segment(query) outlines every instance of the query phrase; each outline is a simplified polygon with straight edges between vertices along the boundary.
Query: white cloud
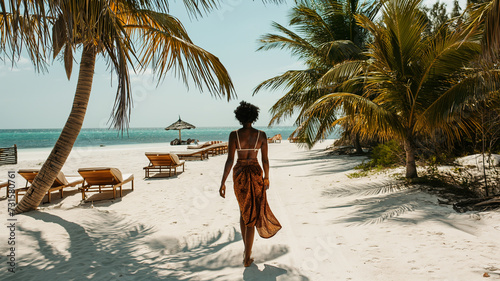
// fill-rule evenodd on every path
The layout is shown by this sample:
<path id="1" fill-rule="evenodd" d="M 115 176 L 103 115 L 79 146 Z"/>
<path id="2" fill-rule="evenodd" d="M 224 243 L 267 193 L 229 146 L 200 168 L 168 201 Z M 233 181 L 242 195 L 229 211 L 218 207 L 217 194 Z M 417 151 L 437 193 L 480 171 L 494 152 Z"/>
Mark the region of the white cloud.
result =
<path id="1" fill-rule="evenodd" d="M 21 56 L 19 59 L 14 62 L 14 66 L 10 60 L 6 59 L 0 65 L 0 76 L 4 76 L 9 73 L 16 72 L 29 71 L 33 71 L 34 69 L 31 60 L 25 57 Z"/>

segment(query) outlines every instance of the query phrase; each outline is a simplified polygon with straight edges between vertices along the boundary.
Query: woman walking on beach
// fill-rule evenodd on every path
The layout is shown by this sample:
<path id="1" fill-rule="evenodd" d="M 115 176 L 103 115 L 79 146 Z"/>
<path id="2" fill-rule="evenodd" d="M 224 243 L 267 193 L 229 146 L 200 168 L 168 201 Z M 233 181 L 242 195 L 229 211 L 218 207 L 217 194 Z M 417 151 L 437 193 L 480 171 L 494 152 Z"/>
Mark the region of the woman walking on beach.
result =
<path id="1" fill-rule="evenodd" d="M 243 263 L 246 268 L 252 264 L 251 252 L 253 244 L 255 227 L 262 238 L 269 238 L 273 236 L 281 229 L 281 225 L 271 211 L 267 202 L 266 191 L 269 187 L 269 167 L 267 137 L 265 133 L 252 127 L 252 125 L 258 118 L 259 108 L 249 103 L 242 101 L 235 111 L 236 119 L 240 122 L 243 127 L 230 133 L 228 145 L 228 157 L 224 169 L 221 185 L 219 192 L 221 197 L 225 198 L 225 183 L 234 162 L 235 150 L 239 156 L 233 170 L 234 191 L 240 208 L 240 224 L 242 236 L 244 244 L 244 256 Z M 257 156 L 259 148 L 261 151 L 263 171 L 258 162 Z"/>

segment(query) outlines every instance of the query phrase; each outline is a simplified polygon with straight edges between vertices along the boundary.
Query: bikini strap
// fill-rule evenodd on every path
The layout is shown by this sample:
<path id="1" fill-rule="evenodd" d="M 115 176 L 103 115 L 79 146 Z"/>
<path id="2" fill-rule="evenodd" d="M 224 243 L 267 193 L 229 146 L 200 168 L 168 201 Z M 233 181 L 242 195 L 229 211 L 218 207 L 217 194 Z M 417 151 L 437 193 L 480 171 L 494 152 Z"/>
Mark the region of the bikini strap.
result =
<path id="1" fill-rule="evenodd" d="M 238 150 L 241 150 L 241 146 L 238 133 L 238 130 L 236 130 L 237 140 L 239 148 Z"/>
<path id="2" fill-rule="evenodd" d="M 258 134 L 256 142 L 254 148 L 254 150 L 257 150 L 257 146 L 260 135 L 260 130 L 258 130 Z"/>

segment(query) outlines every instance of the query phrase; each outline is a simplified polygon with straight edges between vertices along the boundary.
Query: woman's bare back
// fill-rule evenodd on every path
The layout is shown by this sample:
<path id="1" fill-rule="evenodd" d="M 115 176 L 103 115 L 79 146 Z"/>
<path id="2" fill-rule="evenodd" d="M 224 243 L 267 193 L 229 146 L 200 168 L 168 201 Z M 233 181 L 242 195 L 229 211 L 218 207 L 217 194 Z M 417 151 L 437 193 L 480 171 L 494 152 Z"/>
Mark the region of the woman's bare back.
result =
<path id="1" fill-rule="evenodd" d="M 237 134 L 235 146 L 238 154 L 238 159 L 252 159 L 257 158 L 258 151 L 262 146 L 262 140 L 265 135 L 260 133 L 258 129 L 251 128 L 243 128 L 236 131 L 236 136 Z"/>

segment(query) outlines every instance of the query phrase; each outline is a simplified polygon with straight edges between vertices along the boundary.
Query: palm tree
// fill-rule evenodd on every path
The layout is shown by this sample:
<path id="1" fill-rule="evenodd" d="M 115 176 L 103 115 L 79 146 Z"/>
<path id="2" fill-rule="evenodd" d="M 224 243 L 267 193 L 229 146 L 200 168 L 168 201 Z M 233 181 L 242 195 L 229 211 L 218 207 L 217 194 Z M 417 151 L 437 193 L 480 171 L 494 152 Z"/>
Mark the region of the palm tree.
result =
<path id="1" fill-rule="evenodd" d="M 416 140 L 420 137 L 430 135 L 438 129 L 450 138 L 458 137 L 467 125 L 456 113 L 461 110 L 461 106 L 472 98 L 470 90 L 478 79 L 472 75 L 473 70 L 464 68 L 480 53 L 480 46 L 476 35 L 468 34 L 460 29 L 447 29 L 429 36 L 422 36 L 427 24 L 424 16 L 419 9 L 420 0 L 390 0 L 383 3 L 381 23 L 376 23 L 364 16 L 357 16 L 358 23 L 368 30 L 373 38 L 373 42 L 369 46 L 368 54 L 370 63 L 365 73 L 349 82 L 353 83 L 357 80 L 364 85 L 364 96 L 338 92 L 329 94 L 319 99 L 309 109 L 307 115 L 333 107 L 342 108 L 346 116 L 328 124 L 332 126 L 355 119 L 356 130 L 366 135 L 374 135 L 384 139 L 397 139 L 403 142 L 406 154 L 406 178 L 418 177 L 415 160 Z"/>
<path id="2" fill-rule="evenodd" d="M 277 90 L 282 88 L 287 91 L 272 107 L 270 111 L 273 116 L 269 125 L 276 124 L 298 112 L 298 116 L 295 122 L 304 142 L 311 143 L 313 134 L 321 123 L 319 119 L 305 123 L 304 112 L 319 98 L 332 91 L 339 83 L 348 77 L 344 75 L 330 73 L 340 68 L 345 69 L 349 67 L 353 70 L 357 69 L 358 61 L 353 64 L 349 61 L 363 58 L 362 51 L 367 39 L 366 32 L 355 21 L 354 17 L 358 14 L 365 14 L 372 19 L 376 13 L 378 5 L 369 6 L 360 4 L 358 0 L 339 1 L 335 0 L 325 0 L 321 1 L 305 1 L 293 8 L 290 18 L 290 26 L 297 28 L 298 34 L 277 23 L 273 23 L 273 27 L 284 35 L 268 34 L 262 36 L 260 40 L 262 44 L 259 50 L 282 49 L 287 49 L 304 63 L 306 70 L 291 70 L 262 82 L 254 89 L 254 94 L 263 89 Z M 321 78 L 329 72 L 331 77 L 338 77 L 335 81 L 330 80 L 329 84 L 319 83 Z M 327 119 L 333 122 L 339 112 L 331 111 Z M 355 142 L 359 144 L 357 137 Z"/>
<path id="3" fill-rule="evenodd" d="M 73 56 L 77 49 L 81 49 L 80 70 L 72 110 L 57 142 L 29 189 L 15 210 L 19 213 L 34 209 L 38 206 L 65 162 L 81 129 L 91 91 L 96 55 L 103 55 L 118 77 L 118 87 L 112 117 L 112 126 L 123 130 L 127 128 L 131 107 L 131 92 L 129 72 L 130 68 L 140 70 L 151 67 L 160 81 L 170 69 L 176 72 L 186 84 L 190 78 L 200 90 L 207 88 L 212 95 L 230 98 L 234 97 L 234 89 L 228 73 L 216 56 L 197 46 L 192 42 L 180 21 L 168 13 L 169 1 L 165 0 L 51 0 L 31 1 L 0 1 L 0 51 L 8 54 L 13 61 L 20 56 L 21 50 L 26 50 L 37 69 L 44 69 L 51 50 L 54 58 L 62 53 L 66 72 L 69 79 L 72 69 Z M 218 0 L 184 0 L 184 5 L 191 14 L 197 16 L 216 8 Z"/>

